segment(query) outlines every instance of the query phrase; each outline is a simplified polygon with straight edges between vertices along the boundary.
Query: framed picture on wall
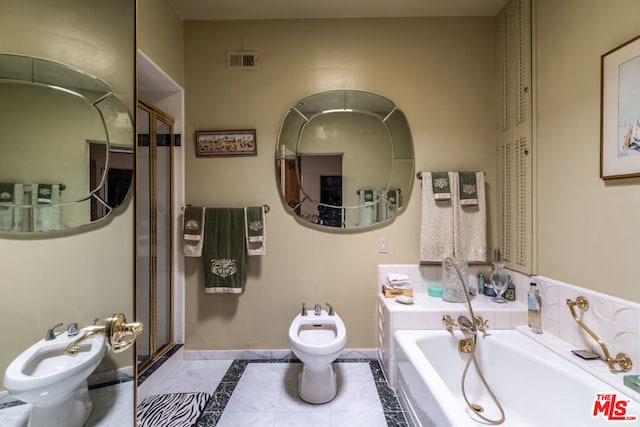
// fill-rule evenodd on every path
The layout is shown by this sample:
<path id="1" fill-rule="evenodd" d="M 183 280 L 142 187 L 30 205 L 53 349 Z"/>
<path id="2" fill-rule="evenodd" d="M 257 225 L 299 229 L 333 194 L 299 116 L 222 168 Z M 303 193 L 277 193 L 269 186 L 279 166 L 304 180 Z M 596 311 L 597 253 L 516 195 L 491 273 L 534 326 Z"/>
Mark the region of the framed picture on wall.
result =
<path id="1" fill-rule="evenodd" d="M 601 56 L 601 123 L 600 176 L 603 180 L 636 177 L 640 177 L 640 35 Z"/>
<path id="2" fill-rule="evenodd" d="M 205 131 L 196 131 L 195 136 L 196 152 L 196 156 L 200 157 L 221 156 L 253 156 L 257 155 L 257 149 L 256 132 L 254 128 L 250 130 L 227 130 Z"/>

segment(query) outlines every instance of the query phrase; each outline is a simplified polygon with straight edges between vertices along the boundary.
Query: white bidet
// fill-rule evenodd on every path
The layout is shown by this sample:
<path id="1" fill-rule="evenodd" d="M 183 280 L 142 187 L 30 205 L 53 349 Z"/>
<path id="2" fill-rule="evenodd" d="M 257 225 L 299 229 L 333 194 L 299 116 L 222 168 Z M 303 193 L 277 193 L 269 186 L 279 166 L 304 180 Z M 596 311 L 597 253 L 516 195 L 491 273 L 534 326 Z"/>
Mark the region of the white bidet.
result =
<path id="1" fill-rule="evenodd" d="M 104 335 L 95 335 L 84 340 L 79 344 L 77 354 L 69 355 L 65 353 L 65 348 L 85 333 L 84 328 L 79 334 L 70 336 L 66 333 L 61 333 L 56 336 L 51 330 L 50 336 L 37 342 L 22 353 L 8 366 L 4 378 L 4 386 L 8 392 L 16 398 L 32 405 L 28 427 L 79 427 L 86 423 L 92 408 L 92 404 L 89 398 L 87 379 L 102 360 L 108 349 Z"/>
<path id="2" fill-rule="evenodd" d="M 330 308 L 328 313 L 317 305 L 314 312 L 307 312 L 303 304 L 303 311 L 294 318 L 289 328 L 289 341 L 292 352 L 303 362 L 303 367 L 298 379 L 298 395 L 307 402 L 317 404 L 328 402 L 337 395 L 337 385 L 336 376 L 332 364 L 344 349 L 346 342 L 346 329 L 342 320 L 333 310 L 333 308 L 328 304 Z"/>

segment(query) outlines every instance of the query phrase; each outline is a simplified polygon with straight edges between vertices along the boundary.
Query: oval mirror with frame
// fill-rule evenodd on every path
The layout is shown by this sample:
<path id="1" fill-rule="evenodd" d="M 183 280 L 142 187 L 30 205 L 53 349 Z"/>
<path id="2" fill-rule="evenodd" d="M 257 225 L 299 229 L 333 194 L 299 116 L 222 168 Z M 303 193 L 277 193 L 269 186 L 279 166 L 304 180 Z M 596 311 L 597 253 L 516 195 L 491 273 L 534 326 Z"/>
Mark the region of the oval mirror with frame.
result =
<path id="1" fill-rule="evenodd" d="M 404 115 L 391 100 L 377 94 L 353 90 L 332 90 L 308 96 L 300 100 L 285 116 L 276 147 L 276 172 L 279 190 L 283 203 L 291 213 L 304 223 L 325 229 L 340 230 L 362 229 L 389 222 L 404 209 L 408 201 L 414 178 L 414 152 L 410 128 Z"/>
<path id="2" fill-rule="evenodd" d="M 0 116 L 5 125 L 0 126 L 0 199 L 0 234 L 62 231 L 80 227 L 106 219 L 127 197 L 132 183 L 134 163 L 134 137 L 133 123 L 130 113 L 118 95 L 114 94 L 106 83 L 77 69 L 52 61 L 20 55 L 0 54 Z"/>

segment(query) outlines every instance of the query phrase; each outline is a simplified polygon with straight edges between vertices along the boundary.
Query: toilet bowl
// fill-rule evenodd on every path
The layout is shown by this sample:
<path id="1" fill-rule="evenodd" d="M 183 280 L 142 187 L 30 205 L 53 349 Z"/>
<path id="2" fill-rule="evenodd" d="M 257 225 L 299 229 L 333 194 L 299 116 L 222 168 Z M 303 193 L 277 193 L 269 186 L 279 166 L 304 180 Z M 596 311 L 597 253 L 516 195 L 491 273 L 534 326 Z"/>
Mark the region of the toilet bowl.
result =
<path id="1" fill-rule="evenodd" d="M 331 314 L 324 310 L 318 310 L 304 314 L 306 310 L 297 315 L 293 320 L 289 329 L 289 338 L 290 348 L 298 359 L 303 363 L 303 368 L 298 377 L 298 394 L 306 402 L 317 404 L 328 402 L 336 396 L 337 392 L 336 376 L 332 364 L 346 346 L 346 328 L 340 317 L 331 310 Z"/>
<path id="2" fill-rule="evenodd" d="M 9 365 L 5 373 L 3 384 L 6 390 L 17 399 L 32 404 L 28 427 L 72 427 L 85 425 L 92 408 L 88 392 L 87 379 L 102 360 L 108 348 L 104 335 L 96 335 L 84 340 L 79 344 L 77 354 L 72 356 L 65 353 L 65 347 L 76 340 L 86 331 L 82 329 L 79 335 L 69 336 L 66 332 L 58 334 L 54 339 L 41 339 L 22 353 Z"/>

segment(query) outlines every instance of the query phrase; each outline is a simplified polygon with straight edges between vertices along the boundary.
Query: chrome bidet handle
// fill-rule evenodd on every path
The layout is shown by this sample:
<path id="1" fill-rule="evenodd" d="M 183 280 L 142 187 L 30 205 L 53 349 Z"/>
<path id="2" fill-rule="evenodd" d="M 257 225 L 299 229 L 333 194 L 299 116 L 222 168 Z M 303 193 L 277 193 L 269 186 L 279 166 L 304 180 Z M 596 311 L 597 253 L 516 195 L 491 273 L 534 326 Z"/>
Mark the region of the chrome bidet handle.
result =
<path id="1" fill-rule="evenodd" d="M 54 330 L 59 327 L 63 326 L 63 323 L 58 323 L 58 324 L 51 326 L 48 330 L 45 336 L 45 340 L 52 340 L 56 338 L 55 332 Z"/>
<path id="2" fill-rule="evenodd" d="M 333 305 L 327 302 L 325 302 L 325 305 L 329 308 L 328 313 L 328 315 L 332 316 L 335 315 L 335 311 Z"/>

